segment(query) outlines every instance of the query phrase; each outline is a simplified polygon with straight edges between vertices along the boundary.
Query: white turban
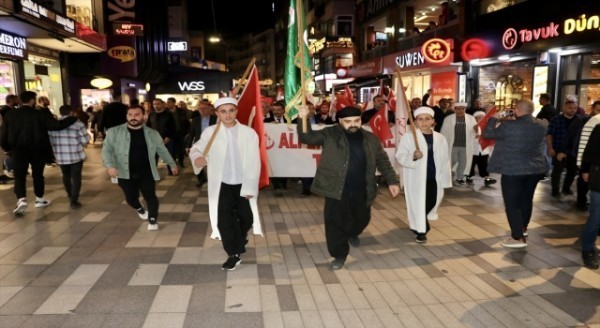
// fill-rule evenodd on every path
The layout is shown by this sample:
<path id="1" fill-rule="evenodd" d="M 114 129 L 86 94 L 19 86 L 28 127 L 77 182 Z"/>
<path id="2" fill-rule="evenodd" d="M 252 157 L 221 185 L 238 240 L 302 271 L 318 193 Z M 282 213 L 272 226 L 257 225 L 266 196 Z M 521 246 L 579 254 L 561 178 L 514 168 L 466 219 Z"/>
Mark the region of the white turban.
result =
<path id="1" fill-rule="evenodd" d="M 473 113 L 473 116 L 476 117 L 482 117 L 486 115 L 486 113 L 482 111 L 477 111 Z"/>
<path id="2" fill-rule="evenodd" d="M 458 102 L 453 105 L 456 107 L 465 107 L 465 108 L 467 107 L 467 103 L 465 102 Z"/>
<path id="3" fill-rule="evenodd" d="M 216 100 L 214 104 L 215 109 L 222 105 L 227 104 L 232 104 L 236 106 L 237 108 L 238 103 L 236 99 L 234 98 L 228 97 L 224 97 Z"/>
<path id="4" fill-rule="evenodd" d="M 416 117 L 421 114 L 427 114 L 433 117 L 435 114 L 434 110 L 429 107 L 425 106 L 424 106 L 417 108 L 414 112 L 414 117 Z"/>

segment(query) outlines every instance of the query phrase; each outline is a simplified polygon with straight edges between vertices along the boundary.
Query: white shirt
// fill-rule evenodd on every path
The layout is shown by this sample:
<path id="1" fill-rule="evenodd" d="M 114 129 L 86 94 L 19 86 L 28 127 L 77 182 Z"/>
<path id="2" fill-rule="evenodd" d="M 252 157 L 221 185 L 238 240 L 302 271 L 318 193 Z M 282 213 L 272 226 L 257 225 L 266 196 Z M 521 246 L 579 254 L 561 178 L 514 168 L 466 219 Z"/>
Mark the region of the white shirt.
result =
<path id="1" fill-rule="evenodd" d="M 237 185 L 242 183 L 241 159 L 240 157 L 239 150 L 237 145 L 238 129 L 237 130 L 238 124 L 230 128 L 226 128 L 227 136 L 227 148 L 223 170 L 223 177 L 222 182 L 232 185 Z"/>

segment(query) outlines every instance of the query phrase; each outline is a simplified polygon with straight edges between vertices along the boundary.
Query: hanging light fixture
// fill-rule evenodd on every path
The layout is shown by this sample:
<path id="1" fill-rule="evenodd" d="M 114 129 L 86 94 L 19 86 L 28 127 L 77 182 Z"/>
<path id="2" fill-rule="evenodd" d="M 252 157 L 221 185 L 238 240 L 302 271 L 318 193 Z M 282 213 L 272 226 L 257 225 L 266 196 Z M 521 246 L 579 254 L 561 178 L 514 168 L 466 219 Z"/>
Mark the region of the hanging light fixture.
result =
<path id="1" fill-rule="evenodd" d="M 109 87 L 112 86 L 113 82 L 109 79 L 102 77 L 97 77 L 93 79 L 90 82 L 91 85 L 99 89 L 104 89 Z"/>
<path id="2" fill-rule="evenodd" d="M 209 40 L 210 43 L 219 43 L 221 40 L 220 34 L 217 32 L 217 28 L 215 12 L 214 4 L 214 0 L 211 0 L 212 15 L 213 19 L 214 34 L 210 36 L 208 40 Z"/>

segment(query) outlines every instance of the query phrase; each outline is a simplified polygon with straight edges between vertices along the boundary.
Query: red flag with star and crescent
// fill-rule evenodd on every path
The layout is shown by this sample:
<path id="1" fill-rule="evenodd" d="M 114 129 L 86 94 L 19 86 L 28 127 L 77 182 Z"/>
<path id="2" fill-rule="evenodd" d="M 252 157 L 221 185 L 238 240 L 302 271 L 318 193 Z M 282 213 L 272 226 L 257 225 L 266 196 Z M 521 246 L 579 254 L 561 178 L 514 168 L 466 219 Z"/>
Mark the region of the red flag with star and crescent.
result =
<path id="1" fill-rule="evenodd" d="M 384 105 L 379 109 L 375 115 L 373 115 L 369 121 L 369 124 L 371 128 L 372 133 L 376 135 L 381 142 L 383 143 L 390 139 L 394 136 L 391 131 L 387 118 L 387 106 Z"/>
<path id="2" fill-rule="evenodd" d="M 255 64 L 250 73 L 248 81 L 238 100 L 238 110 L 237 121 L 254 129 L 258 135 L 259 139 L 259 146 L 261 165 L 261 169 L 259 183 L 259 189 L 269 186 L 269 167 L 266 146 L 265 130 L 263 120 L 263 114 L 259 81 L 257 70 Z"/>

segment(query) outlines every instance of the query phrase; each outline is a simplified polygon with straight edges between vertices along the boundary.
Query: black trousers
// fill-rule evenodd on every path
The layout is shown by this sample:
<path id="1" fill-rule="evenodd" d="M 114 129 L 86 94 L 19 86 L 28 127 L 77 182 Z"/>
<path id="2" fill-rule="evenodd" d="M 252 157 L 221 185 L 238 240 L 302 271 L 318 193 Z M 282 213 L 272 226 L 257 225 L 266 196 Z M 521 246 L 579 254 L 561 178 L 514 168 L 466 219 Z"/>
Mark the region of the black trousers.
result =
<path id="1" fill-rule="evenodd" d="M 31 148 L 32 149 L 13 149 L 12 154 L 14 167 L 13 171 L 14 175 L 14 193 L 18 199 L 26 197 L 26 179 L 28 167 L 31 165 L 31 172 L 33 180 L 34 194 L 38 197 L 43 197 L 45 190 L 44 169 L 48 156 L 46 152 Z"/>
<path id="2" fill-rule="evenodd" d="M 135 209 L 139 209 L 142 205 L 139 200 L 140 192 L 147 204 L 148 217 L 157 219 L 158 217 L 159 202 L 156 193 L 155 187 L 156 183 L 150 172 L 147 176 L 139 178 L 127 179 L 119 179 L 118 183 L 124 193 L 127 204 Z"/>
<path id="3" fill-rule="evenodd" d="M 81 187 L 83 160 L 75 163 L 70 164 L 60 165 L 60 167 L 62 174 L 62 178 L 63 184 L 71 202 L 72 203 L 77 202 L 79 197 Z"/>
<path id="4" fill-rule="evenodd" d="M 516 240 L 523 237 L 523 229 L 527 227 L 531 218 L 533 206 L 533 199 L 536 187 L 542 176 L 541 174 L 533 174 L 529 175 L 501 175 L 501 186 L 505 209 L 506 214 L 511 231 L 512 238 Z"/>
<path id="5" fill-rule="evenodd" d="M 472 160 L 472 164 L 469 176 L 473 177 L 475 174 L 475 168 L 477 165 L 478 172 L 480 177 L 485 177 L 489 176 L 489 172 L 487 171 L 488 161 L 489 155 L 473 155 Z"/>
<path id="6" fill-rule="evenodd" d="M 287 178 L 271 178 L 271 183 L 273 186 L 275 190 L 283 189 L 287 189 Z"/>
<path id="7" fill-rule="evenodd" d="M 569 156 L 568 155 L 564 161 L 558 161 L 555 156 L 552 160 L 553 167 L 551 174 L 551 184 L 553 193 L 558 193 L 560 188 L 560 183 L 562 171 L 566 169 L 566 173 L 564 178 L 562 190 L 565 191 L 571 189 L 571 185 L 574 181 L 577 169 L 576 164 L 576 158 Z"/>
<path id="8" fill-rule="evenodd" d="M 343 192 L 341 200 L 326 197 L 324 208 L 324 221 L 326 241 L 328 250 L 331 256 L 337 258 L 346 258 L 349 252 L 349 246 L 348 242 L 349 238 L 360 235 L 370 222 L 371 212 L 370 205 L 366 205 L 366 192 Z"/>
<path id="9" fill-rule="evenodd" d="M 241 185 L 232 185 L 221 183 L 218 204 L 218 220 L 217 224 L 224 249 L 229 256 L 236 254 L 241 254 L 247 252 L 245 247 L 247 235 L 253 224 L 253 215 L 250 206 L 249 200 L 240 196 Z"/>

